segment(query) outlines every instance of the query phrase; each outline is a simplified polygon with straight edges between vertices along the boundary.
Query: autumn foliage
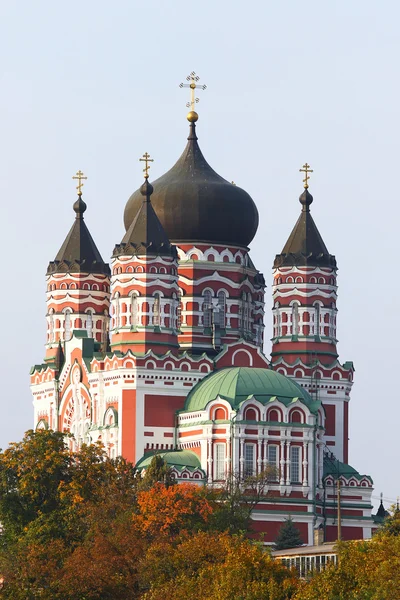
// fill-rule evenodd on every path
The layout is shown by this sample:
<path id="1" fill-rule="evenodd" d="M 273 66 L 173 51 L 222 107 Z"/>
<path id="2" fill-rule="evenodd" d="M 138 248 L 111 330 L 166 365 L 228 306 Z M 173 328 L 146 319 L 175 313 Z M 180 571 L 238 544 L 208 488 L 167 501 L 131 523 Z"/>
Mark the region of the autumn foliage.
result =
<path id="1" fill-rule="evenodd" d="M 372 542 L 344 543 L 339 546 L 340 564 L 301 582 L 296 574 L 272 559 L 262 546 L 247 539 L 241 531 L 246 525 L 253 501 L 261 482 L 255 480 L 251 502 L 242 507 L 238 486 L 216 493 L 208 488 L 189 484 L 175 485 L 166 464 L 157 456 L 143 478 L 127 461 L 108 459 L 101 445 L 84 446 L 79 453 L 69 452 L 61 433 L 46 431 L 32 432 L 0 454 L 0 574 L 4 579 L 4 585 L 0 590 L 0 598 L 22 600 L 217 600 L 391 600 L 400 597 L 400 517 L 397 512 Z"/>

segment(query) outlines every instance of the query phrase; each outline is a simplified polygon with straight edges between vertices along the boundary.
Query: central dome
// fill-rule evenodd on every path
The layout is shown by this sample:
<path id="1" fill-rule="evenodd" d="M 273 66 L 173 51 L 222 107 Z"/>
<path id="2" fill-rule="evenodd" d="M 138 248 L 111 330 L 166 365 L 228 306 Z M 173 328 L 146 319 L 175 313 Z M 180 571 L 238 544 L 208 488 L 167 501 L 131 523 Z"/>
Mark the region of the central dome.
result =
<path id="1" fill-rule="evenodd" d="M 166 173 L 152 183 L 154 190 L 152 197 L 152 204 L 161 223 L 170 241 L 175 243 L 192 242 L 203 242 L 215 244 L 228 244 L 236 246 L 247 247 L 254 237 L 258 226 L 258 212 L 255 204 L 249 194 L 239 187 L 225 180 L 212 169 L 205 159 L 198 145 L 194 121 L 190 126 L 190 132 L 185 150 L 174 166 Z M 129 199 L 125 208 L 124 217 L 125 228 L 128 229 L 138 212 L 142 203 L 141 193 L 138 189 Z"/>
<path id="2" fill-rule="evenodd" d="M 195 385 L 187 397 L 184 410 L 188 412 L 193 411 L 204 410 L 209 402 L 219 397 L 228 401 L 235 410 L 249 397 L 255 396 L 263 405 L 276 398 L 287 406 L 292 402 L 299 400 L 307 406 L 311 412 L 316 412 L 320 403 L 312 399 L 308 392 L 293 380 L 271 369 L 250 367 L 228 367 L 211 373 Z"/>

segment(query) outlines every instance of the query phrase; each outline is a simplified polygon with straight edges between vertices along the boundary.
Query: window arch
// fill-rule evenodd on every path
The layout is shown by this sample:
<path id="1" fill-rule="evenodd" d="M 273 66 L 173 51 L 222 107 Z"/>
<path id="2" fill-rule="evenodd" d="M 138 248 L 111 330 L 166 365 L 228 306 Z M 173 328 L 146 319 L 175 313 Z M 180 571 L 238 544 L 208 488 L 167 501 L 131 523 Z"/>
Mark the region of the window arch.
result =
<path id="1" fill-rule="evenodd" d="M 205 290 L 203 293 L 203 324 L 205 328 L 210 328 L 212 324 L 212 295 L 210 290 Z"/>
<path id="2" fill-rule="evenodd" d="M 226 324 L 226 294 L 225 292 L 221 290 L 218 294 L 218 310 L 219 324 L 221 328 L 225 328 Z"/>

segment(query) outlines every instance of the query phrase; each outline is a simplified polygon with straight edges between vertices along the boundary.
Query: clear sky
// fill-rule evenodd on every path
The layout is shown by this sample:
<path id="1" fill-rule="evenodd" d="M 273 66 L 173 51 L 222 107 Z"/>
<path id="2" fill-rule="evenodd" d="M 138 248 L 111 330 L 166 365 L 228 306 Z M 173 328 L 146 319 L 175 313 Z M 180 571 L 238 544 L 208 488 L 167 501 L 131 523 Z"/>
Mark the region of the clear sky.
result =
<path id="1" fill-rule="evenodd" d="M 85 185 L 86 221 L 105 260 L 124 235 L 122 216 L 127 198 L 142 183 L 142 165 L 137 160 L 146 150 L 155 158 L 150 175 L 154 179 L 171 167 L 185 146 L 187 133 L 186 110 L 187 93 L 177 86 L 194 69 L 209 88 L 200 94 L 198 139 L 206 158 L 218 173 L 249 191 L 258 206 L 261 224 L 250 249 L 254 263 L 266 276 L 266 340 L 271 337 L 271 267 L 275 254 L 280 252 L 300 212 L 298 197 L 302 190 L 300 167 L 307 160 L 314 170 L 309 189 L 315 198 L 311 211 L 330 252 L 336 255 L 339 267 L 338 329 L 340 360 L 354 360 L 356 373 L 350 408 L 350 463 L 375 479 L 375 493 L 394 500 L 400 493 L 397 453 L 400 412 L 398 380 L 399 328 L 398 292 L 399 166 L 399 110 L 400 4 L 392 0 L 283 1 L 203 0 L 193 3 L 176 0 L 118 0 L 20 1 L 2 0 L 0 7 L 0 182 L 1 216 L 0 245 L 3 268 L 1 311 L 4 326 L 0 351 L 1 398 L 0 445 L 4 448 L 34 424 L 28 377 L 30 366 L 43 360 L 45 332 L 45 272 L 72 224 L 75 193 L 72 175 L 81 168 L 89 178 Z"/>

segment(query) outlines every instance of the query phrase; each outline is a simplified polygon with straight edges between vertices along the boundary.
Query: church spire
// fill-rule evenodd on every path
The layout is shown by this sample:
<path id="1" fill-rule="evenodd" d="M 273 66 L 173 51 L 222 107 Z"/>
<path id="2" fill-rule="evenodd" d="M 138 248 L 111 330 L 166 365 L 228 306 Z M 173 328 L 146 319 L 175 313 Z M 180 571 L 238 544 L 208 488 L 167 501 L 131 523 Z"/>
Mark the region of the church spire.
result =
<path id="1" fill-rule="evenodd" d="M 101 349 L 105 349 L 108 329 L 109 285 L 110 268 L 108 264 L 104 262 L 84 220 L 84 216 L 87 206 L 82 197 L 83 180 L 88 178 L 79 170 L 73 179 L 78 180 L 77 190 L 79 196 L 72 206 L 75 213 L 75 219 L 70 230 L 54 260 L 49 263 L 47 270 L 47 329 L 46 360 L 50 362 L 57 361 L 60 350 L 59 343 L 70 340 L 74 330 L 86 331 L 86 336 L 99 343 Z"/>
<path id="2" fill-rule="evenodd" d="M 313 201 L 313 196 L 308 192 L 309 185 L 308 183 L 309 177 L 308 173 L 313 172 L 307 162 L 306 163 L 300 171 L 305 173 L 304 184 L 304 190 L 300 196 L 299 201 L 302 206 L 301 213 L 289 237 L 280 254 L 276 255 L 274 263 L 275 268 L 283 266 L 318 266 L 336 268 L 336 260 L 334 256 L 330 254 L 316 225 L 310 211 L 310 206 Z"/>

